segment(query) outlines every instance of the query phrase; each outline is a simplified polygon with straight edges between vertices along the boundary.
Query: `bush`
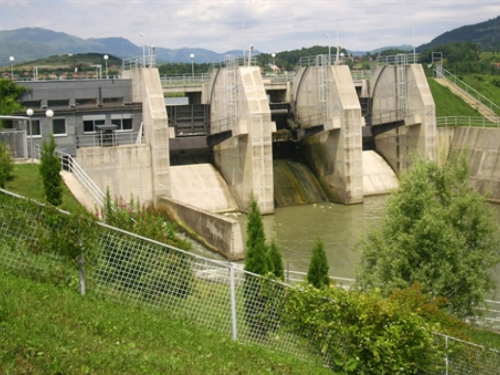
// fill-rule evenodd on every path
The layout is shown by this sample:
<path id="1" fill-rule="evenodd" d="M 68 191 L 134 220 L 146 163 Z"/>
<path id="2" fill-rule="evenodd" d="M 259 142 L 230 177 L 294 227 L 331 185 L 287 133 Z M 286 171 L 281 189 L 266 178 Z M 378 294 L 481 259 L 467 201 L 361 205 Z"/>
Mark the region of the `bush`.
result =
<path id="1" fill-rule="evenodd" d="M 328 276 L 329 268 L 327 258 L 324 249 L 324 245 L 322 241 L 318 239 L 313 249 L 310 263 L 307 275 L 307 282 L 317 288 L 321 288 L 329 285 L 330 283 L 329 274 Z"/>
<path id="2" fill-rule="evenodd" d="M 4 144 L 4 143 L 0 141 L 0 188 L 4 189 L 7 182 L 13 180 L 13 161 L 10 153 L 8 148 Z"/>
<path id="3" fill-rule="evenodd" d="M 432 333 L 434 326 L 412 311 L 407 304 L 400 304 L 397 299 L 384 299 L 377 293 L 364 294 L 357 291 L 348 291 L 333 286 L 320 289 L 309 286 L 305 289 L 291 288 L 287 291 L 281 318 L 287 328 L 293 333 L 304 339 L 312 351 L 322 356 L 333 371 L 344 374 L 392 374 L 415 374 L 421 371 L 437 370 L 438 363 L 442 363 L 443 352 L 439 350 L 434 343 Z"/>

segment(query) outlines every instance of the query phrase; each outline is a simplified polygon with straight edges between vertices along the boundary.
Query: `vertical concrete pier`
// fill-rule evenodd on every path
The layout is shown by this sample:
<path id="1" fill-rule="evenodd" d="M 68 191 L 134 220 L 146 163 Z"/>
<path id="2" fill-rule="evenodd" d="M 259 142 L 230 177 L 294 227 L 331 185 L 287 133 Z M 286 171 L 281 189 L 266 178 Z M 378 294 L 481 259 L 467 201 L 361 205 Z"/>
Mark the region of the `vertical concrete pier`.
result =
<path id="1" fill-rule="evenodd" d="M 436 160 L 436 137 L 435 104 L 421 64 L 400 64 L 398 65 L 387 65 L 380 68 L 375 72 L 371 80 L 372 116 L 374 128 L 391 122 L 403 122 L 403 125 L 375 137 L 376 149 L 397 173 L 409 167 L 410 161 L 409 157 L 412 150 L 417 150 L 421 155 Z"/>
<path id="2" fill-rule="evenodd" d="M 227 130 L 232 131 L 232 137 L 215 146 L 213 151 L 215 167 L 221 172 L 231 191 L 240 210 L 249 211 L 249 203 L 252 195 L 256 198 L 262 214 L 269 214 L 274 212 L 274 191 L 272 153 L 272 133 L 276 131 L 276 125 L 271 120 L 271 114 L 259 67 L 249 66 L 229 66 L 213 73 L 214 77 L 210 102 L 211 106 L 211 132 L 215 133 Z"/>
<path id="3" fill-rule="evenodd" d="M 362 139 L 361 128 L 364 124 L 360 105 L 348 66 L 332 66 L 319 63 L 314 66 L 304 67 L 298 74 L 294 84 L 298 126 L 303 130 L 323 125 L 324 131 L 306 138 L 301 143 L 301 155 L 321 183 L 329 199 L 346 204 L 362 203 L 363 198 Z"/>

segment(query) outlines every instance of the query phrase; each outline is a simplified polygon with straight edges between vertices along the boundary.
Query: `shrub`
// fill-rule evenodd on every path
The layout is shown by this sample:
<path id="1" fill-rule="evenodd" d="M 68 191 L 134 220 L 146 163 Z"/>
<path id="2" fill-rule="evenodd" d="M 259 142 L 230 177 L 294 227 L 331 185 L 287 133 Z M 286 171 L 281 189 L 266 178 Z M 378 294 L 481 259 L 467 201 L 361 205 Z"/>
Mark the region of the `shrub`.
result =
<path id="1" fill-rule="evenodd" d="M 324 249 L 324 245 L 322 241 L 318 239 L 313 249 L 310 263 L 307 275 L 307 282 L 317 288 L 321 288 L 329 285 L 330 281 L 328 273 L 329 269 L 327 258 Z"/>
<path id="2" fill-rule="evenodd" d="M 13 163 L 11 155 L 8 148 L 4 144 L 4 143 L 0 141 L 0 188 L 5 188 L 6 182 L 13 180 Z"/>
<path id="3" fill-rule="evenodd" d="M 364 294 L 357 291 L 348 291 L 333 286 L 320 289 L 309 286 L 305 289 L 291 288 L 287 291 L 281 318 L 290 332 L 303 338 L 310 349 L 322 356 L 333 371 L 344 374 L 392 374 L 415 374 L 421 371 L 437 370 L 438 363 L 442 363 L 443 354 L 434 343 L 432 333 L 434 326 L 413 311 L 405 304 L 400 305 L 398 300 L 384 299 L 377 293 Z"/>

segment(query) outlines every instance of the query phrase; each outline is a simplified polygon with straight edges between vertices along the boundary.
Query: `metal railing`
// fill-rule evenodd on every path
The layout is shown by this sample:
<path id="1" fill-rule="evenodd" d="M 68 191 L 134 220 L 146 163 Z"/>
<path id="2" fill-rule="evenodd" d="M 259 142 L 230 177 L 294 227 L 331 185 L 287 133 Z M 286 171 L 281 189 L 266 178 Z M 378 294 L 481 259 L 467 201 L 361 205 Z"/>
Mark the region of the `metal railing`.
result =
<path id="1" fill-rule="evenodd" d="M 376 114 L 371 114 L 366 116 L 366 122 L 372 125 L 376 125 L 389 124 L 403 121 L 404 120 L 404 116 L 402 115 L 401 111 L 386 111 L 388 112 L 384 112 Z"/>
<path id="2" fill-rule="evenodd" d="M 141 137 L 139 132 L 115 132 L 111 133 L 99 133 L 83 135 L 76 135 L 76 144 L 77 148 L 90 147 L 96 147 L 117 146 L 124 145 L 137 144 L 137 140 Z"/>
<path id="3" fill-rule="evenodd" d="M 264 83 L 276 83 L 289 82 L 293 82 L 294 79 L 296 75 L 296 72 L 284 72 L 282 73 L 277 73 L 271 74 L 267 73 L 263 73 L 262 76 Z"/>
<path id="4" fill-rule="evenodd" d="M 450 72 L 443 68 L 443 73 L 438 72 L 437 70 L 433 70 L 434 76 L 436 78 L 444 78 L 453 84 L 457 88 L 473 100 L 479 104 L 484 106 L 488 108 L 492 111 L 498 116 L 500 113 L 500 106 L 493 102 L 463 81 L 458 78 Z"/>
<path id="5" fill-rule="evenodd" d="M 481 116 L 445 116 L 443 117 L 436 117 L 436 126 L 443 127 L 459 127 L 457 126 L 466 127 L 500 127 L 500 122 L 493 122 Z"/>
<path id="6" fill-rule="evenodd" d="M 407 54 L 400 54 L 384 56 L 379 56 L 377 59 L 377 65 L 402 65 L 419 64 L 419 54 L 413 53 Z"/>
<path id="7" fill-rule="evenodd" d="M 224 118 L 211 122 L 209 126 L 210 128 L 210 134 L 217 134 L 223 132 L 232 130 L 232 119 L 230 118 Z"/>
<path id="8" fill-rule="evenodd" d="M 210 73 L 195 73 L 197 74 L 168 75 L 160 75 L 161 86 L 191 85 L 197 85 L 204 84 L 210 81 Z"/>
<path id="9" fill-rule="evenodd" d="M 156 66 L 156 62 L 154 53 L 149 53 L 142 56 L 138 56 L 122 60 L 122 71 L 133 70 L 141 68 L 152 68 Z"/>
<path id="10" fill-rule="evenodd" d="M 7 147 L 11 154 L 12 158 L 17 159 L 26 159 L 28 156 L 27 141 L 26 131 L 22 130 L 8 129 L 2 129 L 0 132 L 0 141 Z"/>
<path id="11" fill-rule="evenodd" d="M 242 57 L 244 56 L 227 55 L 224 61 L 217 62 L 213 62 L 211 66 L 211 70 L 220 68 L 240 66 L 256 66 L 257 64 L 257 58 L 254 54 L 250 59 L 250 61 L 248 56 Z"/>
<path id="12" fill-rule="evenodd" d="M 82 187 L 92 196 L 93 200 L 97 203 L 99 207 L 103 207 L 105 200 L 105 195 L 102 191 L 71 156 L 58 150 L 55 150 L 56 155 L 58 156 L 61 162 L 61 168 L 73 174 Z M 42 145 L 34 145 L 34 158 L 41 159 Z"/>
<path id="13" fill-rule="evenodd" d="M 67 280 L 79 272 L 73 262 L 69 262 L 54 249 L 47 250 L 42 244 L 61 247 L 61 236 L 76 236 L 65 241 L 78 244 L 93 253 L 94 261 L 86 265 L 84 277 L 97 295 L 121 302 L 137 303 L 164 309 L 171 318 L 189 316 L 189 322 L 226 335 L 244 344 L 258 345 L 289 354 L 314 363 L 325 359 L 327 365 L 333 362 L 318 352 L 312 351 L 306 340 L 301 339 L 300 332 L 293 333 L 278 319 L 282 302 L 291 286 L 283 283 L 264 282 L 262 277 L 242 270 L 240 266 L 231 263 L 211 260 L 100 222 L 94 222 L 96 239 L 89 239 L 77 233 L 63 231 L 69 220 L 69 213 L 60 210 L 60 219 L 52 219 L 49 226 L 44 220 L 45 206 L 0 189 L 0 268 L 27 277 L 31 274 L 50 280 Z M 472 374 L 497 375 L 500 352 L 437 333 L 434 335 L 435 347 L 444 350 L 444 357 L 435 357 L 434 367 L 439 369 L 435 374 L 459 375 Z M 261 296 L 260 291 L 267 291 L 266 297 Z M 342 345 L 342 336 L 335 339 Z M 327 331 L 325 335 L 334 334 Z"/>

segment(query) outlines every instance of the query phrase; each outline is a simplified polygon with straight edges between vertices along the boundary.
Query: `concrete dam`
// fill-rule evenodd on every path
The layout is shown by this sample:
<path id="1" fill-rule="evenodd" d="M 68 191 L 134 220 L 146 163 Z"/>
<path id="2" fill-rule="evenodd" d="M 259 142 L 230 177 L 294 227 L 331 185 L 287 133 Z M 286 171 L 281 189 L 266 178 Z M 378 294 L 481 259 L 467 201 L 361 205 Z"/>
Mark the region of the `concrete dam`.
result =
<path id="1" fill-rule="evenodd" d="M 363 203 L 363 196 L 386 193 L 397 184 L 397 174 L 409 165 L 409 152 L 415 150 L 430 158 L 436 158 L 436 131 L 434 103 L 422 67 L 403 55 L 381 66 L 367 79 L 355 82 L 347 65 L 331 65 L 327 55 L 320 55 L 302 62 L 292 82 L 272 86 L 264 82 L 259 67 L 239 64 L 237 60 L 228 60 L 225 67 L 212 70 L 209 82 L 200 85 L 200 91 L 190 93 L 190 106 L 166 108 L 159 73 L 155 67 L 126 70 L 122 75 L 132 80 L 133 101 L 142 103 L 143 131 L 142 144 L 107 147 L 90 147 L 77 149 L 77 161 L 102 190 L 109 188 L 112 195 L 126 197 L 134 196 L 144 203 L 150 203 L 178 222 L 203 244 L 233 260 L 244 257 L 244 247 L 238 222 L 219 214 L 228 211 L 247 211 L 252 196 L 256 199 L 263 214 L 272 214 L 275 207 L 327 200 L 348 204 Z"/>

